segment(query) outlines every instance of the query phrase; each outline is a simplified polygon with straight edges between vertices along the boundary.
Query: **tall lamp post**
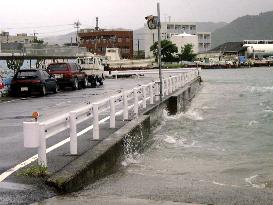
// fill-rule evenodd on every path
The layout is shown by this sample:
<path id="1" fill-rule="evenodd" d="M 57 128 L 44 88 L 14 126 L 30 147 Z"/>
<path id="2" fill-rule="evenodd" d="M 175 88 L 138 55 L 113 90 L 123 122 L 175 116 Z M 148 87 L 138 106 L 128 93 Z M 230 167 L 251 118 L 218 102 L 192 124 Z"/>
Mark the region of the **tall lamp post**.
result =
<path id="1" fill-rule="evenodd" d="M 145 17 L 145 18 L 147 21 L 148 28 L 151 30 L 153 30 L 157 29 L 158 33 L 158 59 L 159 75 L 160 97 L 160 101 L 162 101 L 163 91 L 162 80 L 161 57 L 161 30 L 160 13 L 160 3 L 157 3 L 157 16 L 150 15 L 150 16 Z"/>

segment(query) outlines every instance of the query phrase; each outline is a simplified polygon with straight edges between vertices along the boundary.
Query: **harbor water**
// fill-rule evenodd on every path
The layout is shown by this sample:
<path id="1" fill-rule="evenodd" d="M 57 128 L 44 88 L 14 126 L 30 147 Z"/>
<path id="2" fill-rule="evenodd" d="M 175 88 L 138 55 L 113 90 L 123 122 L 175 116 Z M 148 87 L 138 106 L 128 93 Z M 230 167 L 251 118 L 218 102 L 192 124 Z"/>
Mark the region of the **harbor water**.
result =
<path id="1" fill-rule="evenodd" d="M 250 69 L 208 70 L 203 70 L 201 74 L 204 81 L 203 87 L 193 100 L 190 107 L 186 112 L 173 116 L 169 116 L 166 111 L 161 125 L 152 132 L 152 145 L 142 154 L 135 154 L 134 159 L 130 156 L 122 163 L 123 167 L 120 172 L 91 185 L 81 192 L 69 196 L 52 199 L 48 203 L 64 203 L 70 200 L 76 201 L 93 200 L 103 201 L 108 198 L 110 202 L 119 200 L 120 204 L 134 204 L 126 202 L 136 199 L 160 201 L 164 204 L 184 202 L 207 204 L 273 204 L 273 68 L 250 68 Z M 146 202 L 145 204 L 156 204 Z"/>

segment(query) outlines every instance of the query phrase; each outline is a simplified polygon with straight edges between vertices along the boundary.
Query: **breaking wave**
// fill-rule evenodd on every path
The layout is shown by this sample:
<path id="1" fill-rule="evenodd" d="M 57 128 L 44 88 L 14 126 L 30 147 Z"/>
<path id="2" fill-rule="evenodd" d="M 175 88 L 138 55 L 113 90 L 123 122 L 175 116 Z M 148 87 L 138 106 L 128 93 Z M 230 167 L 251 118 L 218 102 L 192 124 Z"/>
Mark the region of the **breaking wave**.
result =
<path id="1" fill-rule="evenodd" d="M 255 175 L 248 178 L 245 178 L 245 182 L 249 184 L 251 187 L 260 189 L 265 188 L 265 184 L 257 184 L 256 185 L 255 180 L 258 176 L 259 175 Z"/>
<path id="2" fill-rule="evenodd" d="M 263 92 L 261 93 L 273 91 L 273 86 L 271 87 L 256 87 L 252 86 L 254 87 L 250 87 L 250 90 L 252 93 L 257 92 Z"/>

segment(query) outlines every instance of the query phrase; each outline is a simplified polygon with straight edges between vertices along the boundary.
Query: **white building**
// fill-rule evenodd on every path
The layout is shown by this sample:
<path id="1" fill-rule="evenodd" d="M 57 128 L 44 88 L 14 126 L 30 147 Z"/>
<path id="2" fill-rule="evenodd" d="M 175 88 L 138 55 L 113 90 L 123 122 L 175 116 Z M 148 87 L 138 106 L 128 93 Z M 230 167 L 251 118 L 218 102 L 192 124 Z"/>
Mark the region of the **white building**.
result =
<path id="1" fill-rule="evenodd" d="M 189 22 L 161 22 L 161 36 L 162 40 L 170 40 L 173 35 L 176 35 L 185 33 L 193 35 L 199 35 L 200 33 L 200 38 L 198 38 L 199 44 L 198 43 L 199 51 L 200 52 L 202 52 L 206 50 L 209 50 L 211 46 L 211 33 L 206 32 L 197 32 L 197 27 L 195 23 Z M 152 57 L 153 55 L 151 51 L 150 50 L 151 45 L 158 40 L 157 35 L 157 30 L 150 30 L 147 25 L 147 24 L 144 25 L 145 35 L 145 57 Z"/>
<path id="2" fill-rule="evenodd" d="M 28 35 L 24 33 L 15 35 L 14 36 L 9 34 L 9 32 L 3 32 L 1 33 L 0 34 L 0 43 L 21 43 L 28 44 L 33 42 L 35 38 L 34 36 L 28 36 Z"/>
<path id="3" fill-rule="evenodd" d="M 198 48 L 200 53 L 205 52 L 206 52 L 211 49 L 211 33 L 209 32 L 199 32 L 197 33 L 198 37 Z"/>
<path id="4" fill-rule="evenodd" d="M 183 33 L 184 34 L 172 35 L 170 39 L 172 42 L 172 43 L 176 44 L 176 45 L 178 48 L 178 53 L 181 53 L 181 47 L 183 47 L 187 44 L 191 44 L 193 45 L 193 49 L 194 53 L 198 53 L 199 49 L 198 51 L 198 36 L 196 35 L 194 35 Z"/>

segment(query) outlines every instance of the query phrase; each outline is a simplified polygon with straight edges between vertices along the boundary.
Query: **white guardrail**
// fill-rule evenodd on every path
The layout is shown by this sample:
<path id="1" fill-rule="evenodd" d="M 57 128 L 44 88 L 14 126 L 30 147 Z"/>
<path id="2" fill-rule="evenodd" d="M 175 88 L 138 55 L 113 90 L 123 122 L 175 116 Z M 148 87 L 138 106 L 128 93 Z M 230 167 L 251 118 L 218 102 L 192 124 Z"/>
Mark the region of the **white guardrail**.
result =
<path id="1" fill-rule="evenodd" d="M 147 103 L 152 104 L 160 100 L 159 95 L 159 82 L 151 82 L 151 83 L 139 86 L 116 95 L 112 96 L 100 101 L 89 104 L 65 114 L 50 119 L 42 122 L 23 122 L 24 143 L 24 147 L 29 148 L 38 148 L 38 165 L 47 166 L 46 145 L 46 140 L 66 130 L 69 130 L 70 136 L 66 142 L 70 142 L 70 154 L 74 155 L 78 154 L 77 146 L 78 137 L 87 132 L 93 129 L 93 140 L 100 140 L 100 124 L 110 120 L 110 128 L 116 128 L 116 116 L 123 115 L 123 120 L 129 120 L 129 110 L 136 118 L 138 115 L 140 107 L 146 109 Z M 175 75 L 163 79 L 163 97 L 172 93 L 194 79 L 198 76 L 198 70 L 195 69 L 185 71 L 175 72 Z M 77 125 L 92 118 L 94 123 L 87 128 L 77 133 Z M 107 116 L 100 120 L 100 115 Z M 141 73 L 147 73 L 146 71 Z"/>

